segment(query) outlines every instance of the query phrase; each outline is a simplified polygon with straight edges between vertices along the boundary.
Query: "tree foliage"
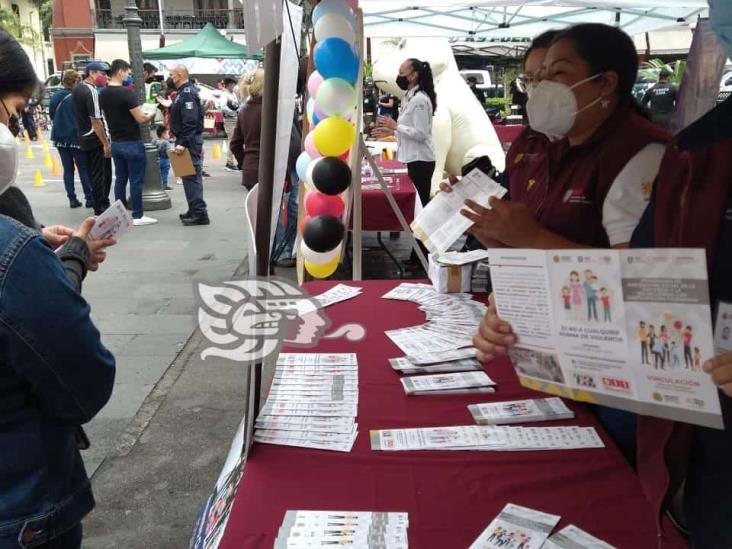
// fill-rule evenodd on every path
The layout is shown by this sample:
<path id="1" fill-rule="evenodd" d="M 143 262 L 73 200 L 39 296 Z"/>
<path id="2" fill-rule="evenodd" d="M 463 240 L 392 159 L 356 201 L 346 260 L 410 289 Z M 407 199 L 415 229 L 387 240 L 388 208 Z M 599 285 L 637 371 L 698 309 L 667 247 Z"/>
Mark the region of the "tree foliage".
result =
<path id="1" fill-rule="evenodd" d="M 659 59 L 652 59 L 642 63 L 639 73 L 639 78 L 646 82 L 658 82 L 659 78 L 660 72 L 664 70 L 670 74 L 669 81 L 676 85 L 680 85 L 682 81 L 684 72 L 688 63 L 684 60 L 679 60 L 668 64 Z"/>

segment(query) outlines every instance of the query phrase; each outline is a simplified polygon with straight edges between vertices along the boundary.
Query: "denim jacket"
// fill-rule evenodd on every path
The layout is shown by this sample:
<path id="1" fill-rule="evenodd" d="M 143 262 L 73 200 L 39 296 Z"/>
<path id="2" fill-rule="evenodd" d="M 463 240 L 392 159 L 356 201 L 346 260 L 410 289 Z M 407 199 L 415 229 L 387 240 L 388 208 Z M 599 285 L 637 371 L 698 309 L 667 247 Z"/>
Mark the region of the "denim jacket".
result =
<path id="1" fill-rule="evenodd" d="M 37 232 L 5 216 L 0 215 L 0 548 L 34 547 L 44 543 L 77 524 L 94 506 L 91 488 L 78 448 L 76 436 L 80 426 L 93 418 L 109 399 L 113 387 L 115 372 L 114 356 L 101 344 L 100 335 L 90 318 L 89 306 L 74 287 L 64 271 L 61 261 Z"/>

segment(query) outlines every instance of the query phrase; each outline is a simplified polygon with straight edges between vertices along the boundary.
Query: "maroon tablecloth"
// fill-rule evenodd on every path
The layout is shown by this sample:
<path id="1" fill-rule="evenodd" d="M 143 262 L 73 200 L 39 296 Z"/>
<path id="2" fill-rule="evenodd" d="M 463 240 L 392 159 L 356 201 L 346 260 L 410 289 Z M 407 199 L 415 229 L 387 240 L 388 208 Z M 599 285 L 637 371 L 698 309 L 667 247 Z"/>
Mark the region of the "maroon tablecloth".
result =
<path id="1" fill-rule="evenodd" d="M 509 144 L 516 140 L 525 128 L 525 126 L 521 125 L 494 125 L 497 135 L 501 143 L 505 143 Z"/>
<path id="2" fill-rule="evenodd" d="M 380 189 L 362 190 L 362 231 L 402 231 L 402 228 L 387 199 L 386 194 Z M 398 205 L 408 224 L 413 221 L 416 196 L 416 190 L 411 180 L 407 174 L 390 174 L 384 176 L 392 178 L 392 183 L 389 187 Z M 376 163 L 383 168 L 395 168 L 404 167 L 404 164 L 394 160 L 383 160 Z M 374 181 L 363 182 L 365 184 L 372 185 L 378 182 Z"/>
<path id="3" fill-rule="evenodd" d="M 351 454 L 255 444 L 248 459 L 221 547 L 225 549 L 271 548 L 286 509 L 408 511 L 410 547 L 421 549 L 465 549 L 509 501 L 563 516 L 559 528 L 572 523 L 617 547 L 634 549 L 655 548 L 657 543 L 653 514 L 634 474 L 604 433 L 605 449 L 526 452 L 435 451 L 415 452 L 378 452 L 370 450 L 368 434 L 370 429 L 473 424 L 467 405 L 471 403 L 542 396 L 520 386 L 511 366 L 504 359 L 487 365 L 486 371 L 498 383 L 496 395 L 458 396 L 405 396 L 398 377 L 386 360 L 403 354 L 384 334 L 385 330 L 423 323 L 424 315 L 414 303 L 380 299 L 397 281 L 367 281 L 356 283 L 365 290 L 361 297 L 326 308 L 335 328 L 347 322 L 360 321 L 367 326 L 366 340 L 356 343 L 325 339 L 316 350 L 323 352 L 357 352 L 359 364 L 360 399 L 358 413 L 359 435 Z M 560 423 L 600 427 L 586 407 L 569 401 L 577 419 Z M 315 296 L 331 286 L 332 282 L 308 283 L 307 288 Z"/>

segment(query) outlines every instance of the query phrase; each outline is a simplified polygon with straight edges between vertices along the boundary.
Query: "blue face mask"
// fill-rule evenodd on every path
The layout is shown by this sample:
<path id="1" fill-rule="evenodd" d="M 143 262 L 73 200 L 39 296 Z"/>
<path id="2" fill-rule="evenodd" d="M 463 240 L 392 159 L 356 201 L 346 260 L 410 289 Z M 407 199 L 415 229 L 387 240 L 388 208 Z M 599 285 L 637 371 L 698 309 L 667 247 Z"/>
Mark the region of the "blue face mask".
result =
<path id="1" fill-rule="evenodd" d="M 122 85 L 125 87 L 129 87 L 133 85 L 134 81 L 133 75 L 129 74 L 131 75 L 126 76 L 124 80 L 122 81 Z"/>
<path id="2" fill-rule="evenodd" d="M 729 0 L 709 0 L 710 8 L 710 25 L 720 41 L 728 57 L 732 57 L 732 2 Z"/>

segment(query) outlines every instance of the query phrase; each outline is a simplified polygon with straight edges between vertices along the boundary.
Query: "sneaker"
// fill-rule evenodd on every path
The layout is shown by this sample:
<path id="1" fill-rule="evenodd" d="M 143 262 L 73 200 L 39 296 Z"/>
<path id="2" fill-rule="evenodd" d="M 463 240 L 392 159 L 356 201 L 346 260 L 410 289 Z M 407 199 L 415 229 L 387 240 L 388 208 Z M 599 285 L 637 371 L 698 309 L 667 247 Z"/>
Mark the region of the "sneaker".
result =
<path id="1" fill-rule="evenodd" d="M 176 178 L 176 184 L 179 185 L 183 185 L 183 183 L 182 178 Z"/>
<path id="2" fill-rule="evenodd" d="M 93 201 L 89 200 L 86 200 L 85 203 L 85 208 L 93 208 Z"/>
<path id="3" fill-rule="evenodd" d="M 184 213 L 179 214 L 179 219 L 183 220 L 184 219 L 193 217 L 190 211 L 187 211 Z"/>
<path id="4" fill-rule="evenodd" d="M 167 185 L 165 186 L 163 186 L 163 190 L 170 191 L 168 190 L 172 190 L 172 187 L 171 187 Z"/>
<path id="5" fill-rule="evenodd" d="M 158 223 L 158 220 L 150 217 L 146 216 L 143 215 L 141 218 L 137 218 L 133 219 L 133 225 L 135 226 L 139 226 L 150 225 Z"/>
<path id="6" fill-rule="evenodd" d="M 71 208 L 73 209 L 78 208 L 82 206 L 82 204 L 78 199 L 74 198 L 74 199 L 69 201 L 70 207 Z"/>
<path id="7" fill-rule="evenodd" d="M 284 258 L 276 261 L 275 265 L 278 267 L 285 268 L 293 268 L 296 264 L 296 260 L 293 258 Z"/>
<path id="8" fill-rule="evenodd" d="M 209 216 L 205 215 L 206 216 L 190 217 L 182 218 L 181 221 L 184 226 L 208 225 L 210 224 Z"/>
<path id="9" fill-rule="evenodd" d="M 205 171 L 202 171 L 202 177 L 211 177 L 211 174 Z"/>
<path id="10" fill-rule="evenodd" d="M 238 167 L 232 164 L 227 164 L 224 169 L 227 171 L 233 172 L 237 172 L 239 171 Z"/>

